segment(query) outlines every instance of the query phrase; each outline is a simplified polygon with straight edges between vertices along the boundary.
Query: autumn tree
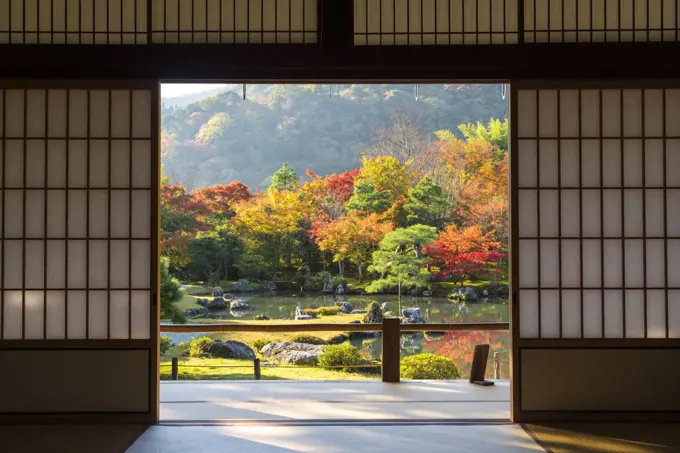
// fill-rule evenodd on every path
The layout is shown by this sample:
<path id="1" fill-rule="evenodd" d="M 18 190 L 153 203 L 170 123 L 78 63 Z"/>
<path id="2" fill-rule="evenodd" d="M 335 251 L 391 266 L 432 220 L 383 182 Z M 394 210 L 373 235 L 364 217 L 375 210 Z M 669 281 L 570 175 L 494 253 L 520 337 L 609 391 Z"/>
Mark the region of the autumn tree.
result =
<path id="1" fill-rule="evenodd" d="M 228 184 L 221 184 L 197 189 L 191 192 L 190 196 L 193 201 L 205 205 L 212 215 L 219 215 L 229 217 L 233 214 L 233 205 L 240 202 L 248 200 L 251 196 L 248 187 L 238 181 L 233 181 Z"/>
<path id="2" fill-rule="evenodd" d="M 316 222 L 313 226 L 312 235 L 320 250 L 333 252 L 333 261 L 339 263 L 340 275 L 343 275 L 344 268 L 342 264 L 344 260 L 348 259 L 356 264 L 360 280 L 363 281 L 363 267 L 369 253 L 376 248 L 385 235 L 393 229 L 393 225 L 389 223 L 381 223 L 375 213 L 364 217 L 359 212 L 354 212 L 336 221 Z"/>
<path id="3" fill-rule="evenodd" d="M 230 275 L 229 272 L 239 260 L 244 251 L 244 246 L 239 237 L 225 227 L 219 227 L 214 231 L 200 232 L 190 240 L 188 247 L 188 255 L 190 260 L 189 269 L 189 274 L 192 280 L 203 280 L 201 281 L 228 279 Z"/>
<path id="4" fill-rule="evenodd" d="M 299 178 L 293 168 L 286 161 L 279 169 L 275 171 L 271 178 L 271 182 L 269 189 L 274 189 L 280 191 L 287 190 L 291 190 L 297 187 Z"/>
<path id="5" fill-rule="evenodd" d="M 356 211 L 367 213 L 380 213 L 385 211 L 392 205 L 393 201 L 389 193 L 384 191 L 378 191 L 371 180 L 363 179 L 356 182 L 353 194 L 345 207 L 348 213 Z"/>
<path id="6" fill-rule="evenodd" d="M 419 181 L 414 187 L 409 190 L 408 196 L 404 205 L 404 209 L 407 215 L 407 222 L 411 225 L 420 224 L 432 226 L 441 229 L 451 221 L 451 201 L 449 196 L 443 191 L 441 187 L 434 183 L 430 178 L 426 176 Z"/>
<path id="7" fill-rule="evenodd" d="M 446 230 L 441 233 L 438 240 L 427 246 L 425 251 L 435 265 L 439 267 L 438 278 L 457 280 L 462 287 L 464 281 L 472 275 L 476 276 L 498 272 L 498 267 L 494 267 L 505 255 L 499 251 L 500 243 L 494 241 L 491 233 L 483 233 L 481 225 L 473 225 L 460 228 L 453 224 L 448 226 Z"/>

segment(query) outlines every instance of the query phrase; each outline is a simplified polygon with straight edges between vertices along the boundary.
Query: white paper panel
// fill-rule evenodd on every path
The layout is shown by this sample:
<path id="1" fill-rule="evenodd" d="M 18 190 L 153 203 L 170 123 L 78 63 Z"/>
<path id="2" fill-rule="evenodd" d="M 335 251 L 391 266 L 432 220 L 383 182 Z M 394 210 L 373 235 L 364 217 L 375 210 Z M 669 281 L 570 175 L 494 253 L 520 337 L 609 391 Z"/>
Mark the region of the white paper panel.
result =
<path id="1" fill-rule="evenodd" d="M 67 101 L 66 90 L 48 90 L 48 135 L 51 137 L 66 137 L 67 126 L 66 121 L 66 109 Z"/>
<path id="2" fill-rule="evenodd" d="M 3 339 L 21 339 L 23 330 L 22 299 L 22 291 L 4 291 L 4 310 L 2 318 L 3 326 Z"/>
<path id="3" fill-rule="evenodd" d="M 651 189 L 645 191 L 646 200 L 645 201 L 646 205 L 645 206 L 646 211 L 645 215 L 646 229 L 646 237 L 663 237 L 664 233 L 664 219 L 663 190 L 659 189 Z"/>
<path id="4" fill-rule="evenodd" d="M 621 95 L 620 90 L 602 90 L 603 118 L 602 117 L 603 127 L 603 137 L 617 137 L 621 136 L 621 112 L 620 97 Z"/>
<path id="5" fill-rule="evenodd" d="M 149 140 L 136 140 L 132 142 L 132 155 L 133 159 L 132 176 L 132 187 L 137 188 L 151 188 L 151 145 Z"/>
<path id="6" fill-rule="evenodd" d="M 47 288 L 65 288 L 65 271 L 66 267 L 65 246 L 65 241 L 59 241 L 49 240 L 47 243 L 46 270 L 47 274 Z"/>
<path id="7" fill-rule="evenodd" d="M 70 190 L 68 193 L 68 234 L 70 238 L 84 238 L 87 234 L 87 191 L 83 190 Z"/>
<path id="8" fill-rule="evenodd" d="M 25 187 L 34 188 L 41 188 L 45 186 L 45 140 L 27 140 L 26 145 L 26 154 L 27 158 L 26 162 L 27 166 L 26 173 L 26 182 Z"/>
<path id="9" fill-rule="evenodd" d="M 564 290 L 562 293 L 562 334 L 563 338 L 581 338 L 581 298 L 580 291 L 576 290 Z"/>
<path id="10" fill-rule="evenodd" d="M 132 100 L 132 136 L 136 138 L 151 138 L 151 98 L 150 91 L 146 90 L 134 90 Z"/>
<path id="11" fill-rule="evenodd" d="M 625 254 L 625 286 L 628 288 L 636 288 L 644 286 L 644 265 L 643 240 L 624 240 Z"/>
<path id="12" fill-rule="evenodd" d="M 150 190 L 132 190 L 132 237 L 137 238 L 149 238 L 151 233 L 150 221 L 151 215 Z"/>
<path id="13" fill-rule="evenodd" d="M 27 190 L 26 195 L 26 237 L 33 238 L 40 238 L 44 237 L 45 231 L 45 203 L 44 196 L 45 194 L 43 190 Z"/>
<path id="14" fill-rule="evenodd" d="M 583 229 L 582 233 L 584 237 L 601 237 L 600 193 L 600 190 L 583 190 L 581 195 L 583 204 L 582 209 L 582 223 Z"/>
<path id="15" fill-rule="evenodd" d="M 667 261 L 668 283 L 668 287 L 680 287 L 680 240 L 674 239 L 669 239 L 667 242 Z"/>
<path id="16" fill-rule="evenodd" d="M 561 185 L 563 188 L 570 187 L 574 188 L 579 187 L 579 180 L 580 176 L 579 167 L 579 142 L 576 140 L 561 140 L 560 145 L 560 157 Z"/>
<path id="17" fill-rule="evenodd" d="M 626 338 L 644 338 L 645 331 L 644 318 L 644 291 L 640 290 L 627 290 L 625 294 L 626 320 Z"/>
<path id="18" fill-rule="evenodd" d="M 150 281 L 151 266 L 150 255 L 150 241 L 141 241 L 137 240 L 132 242 L 131 258 L 132 262 L 132 287 L 140 289 L 149 289 L 151 284 Z"/>
<path id="19" fill-rule="evenodd" d="M 580 255 L 580 244 L 579 240 L 561 240 L 562 280 L 562 287 L 569 288 L 576 288 L 581 286 L 580 278 L 581 264 Z"/>
<path id="20" fill-rule="evenodd" d="M 665 286 L 664 244 L 664 241 L 661 239 L 646 240 L 646 253 L 647 257 L 646 262 L 646 271 L 647 279 L 646 286 L 653 288 L 661 288 Z"/>
<path id="21" fill-rule="evenodd" d="M 537 187 L 537 142 L 534 140 L 519 140 L 519 145 L 518 158 L 519 162 L 518 177 L 518 187 L 530 188 Z"/>
<path id="22" fill-rule="evenodd" d="M 558 123 L 557 94 L 557 90 L 539 90 L 539 105 L 540 113 L 538 123 L 539 121 L 539 137 L 557 137 Z"/>
<path id="23" fill-rule="evenodd" d="M 47 225 L 47 237 L 58 238 L 62 238 L 66 236 L 65 226 L 66 222 L 66 192 L 62 190 L 49 190 L 47 194 L 47 216 L 48 220 Z"/>
<path id="24" fill-rule="evenodd" d="M 65 140 L 49 140 L 47 144 L 47 157 L 48 163 L 47 167 L 48 173 L 48 179 L 47 183 L 50 188 L 63 188 L 66 184 L 66 177 L 67 173 L 66 166 L 66 144 Z"/>
<path id="25" fill-rule="evenodd" d="M 642 167 L 642 141 L 635 139 L 626 139 L 623 144 L 624 166 L 624 186 L 629 187 L 638 187 L 642 186 L 643 180 Z"/>
<path id="26" fill-rule="evenodd" d="M 46 133 L 45 128 L 45 111 L 46 95 L 45 90 L 38 90 L 32 89 L 27 91 L 26 96 L 27 106 L 28 108 L 26 118 L 27 122 L 26 129 L 26 133 L 27 137 L 45 137 Z"/>
<path id="27" fill-rule="evenodd" d="M 676 237 L 680 236 L 680 190 L 674 189 L 667 189 L 667 207 L 666 211 L 667 219 L 667 235 Z"/>
<path id="28" fill-rule="evenodd" d="M 538 291 L 534 290 L 521 290 L 520 293 L 519 308 L 520 318 L 519 322 L 520 328 L 520 338 L 539 338 L 538 317 Z"/>
<path id="29" fill-rule="evenodd" d="M 621 145 L 619 140 L 603 140 L 603 187 L 617 187 L 622 185 L 621 174 Z"/>
<path id="30" fill-rule="evenodd" d="M 599 124 L 599 90 L 581 90 L 581 135 L 584 137 L 600 137 Z"/>
<path id="31" fill-rule="evenodd" d="M 642 136 L 642 94 L 641 90 L 623 90 L 623 128 L 624 136 L 629 137 L 637 137 Z"/>
<path id="32" fill-rule="evenodd" d="M 40 289 L 44 288 L 45 267 L 44 248 L 44 241 L 29 240 L 25 242 L 25 287 L 28 289 Z"/>
<path id="33" fill-rule="evenodd" d="M 623 283 L 622 278 L 622 244 L 620 240 L 604 240 L 604 287 L 621 287 Z"/>
<path id="34" fill-rule="evenodd" d="M 600 187 L 600 141 L 592 140 L 582 140 L 582 187 Z"/>
<path id="35" fill-rule="evenodd" d="M 519 273 L 520 287 L 538 287 L 538 240 L 520 240 L 519 253 Z"/>
<path id="36" fill-rule="evenodd" d="M 646 140 L 644 153 L 645 157 L 645 187 L 662 187 L 664 182 L 663 179 L 664 174 L 663 149 L 663 140 Z"/>
<path id="37" fill-rule="evenodd" d="M 540 202 L 540 235 L 543 237 L 558 237 L 559 219 L 559 213 L 558 190 L 539 190 Z"/>
<path id="38" fill-rule="evenodd" d="M 131 310 L 132 325 L 131 334 L 131 339 L 149 339 L 150 337 L 151 296 L 149 291 L 132 291 Z"/>
<path id="39" fill-rule="evenodd" d="M 24 137 L 24 120 L 25 114 L 24 110 L 25 100 L 24 98 L 25 94 L 25 90 L 18 90 L 12 89 L 5 91 L 5 106 L 6 112 L 5 123 L 5 131 L 6 137 Z"/>
<path id="40" fill-rule="evenodd" d="M 70 188 L 83 188 L 87 187 L 87 179 L 88 175 L 87 170 L 87 142 L 83 140 L 73 140 L 69 142 L 69 157 L 68 170 L 69 178 L 68 183 Z"/>
<path id="41" fill-rule="evenodd" d="M 67 283 L 69 288 L 76 288 L 78 289 L 85 288 L 86 284 L 86 244 L 84 240 L 69 240 L 67 245 L 68 261 L 67 263 L 68 267 Z"/>
<path id="42" fill-rule="evenodd" d="M 109 137 L 109 90 L 92 90 L 89 92 L 90 108 L 90 121 L 89 125 L 90 129 L 90 137 Z"/>
<path id="43" fill-rule="evenodd" d="M 86 295 L 85 291 L 68 291 L 67 294 L 68 299 L 67 306 L 68 328 L 67 337 L 70 339 L 85 339 L 86 337 L 87 322 L 86 311 Z"/>
<path id="44" fill-rule="evenodd" d="M 108 163 L 109 157 L 108 142 L 105 140 L 89 140 L 90 151 L 89 158 L 90 165 L 89 182 L 91 188 L 104 188 L 108 187 Z"/>
<path id="45" fill-rule="evenodd" d="M 112 140 L 111 145 L 111 187 L 118 188 L 128 188 L 130 183 L 130 170 L 129 166 L 130 158 L 130 142 L 126 140 Z"/>
<path id="46" fill-rule="evenodd" d="M 661 137 L 663 134 L 663 90 L 657 89 L 648 89 L 644 91 L 645 135 L 649 137 Z"/>
<path id="47" fill-rule="evenodd" d="M 22 191 L 14 190 L 6 190 L 4 194 L 5 198 L 4 205 L 4 228 L 5 238 L 19 238 L 23 236 L 23 195 Z"/>
<path id="48" fill-rule="evenodd" d="M 668 338 L 680 338 L 680 290 L 669 290 L 668 293 Z"/>
<path id="49" fill-rule="evenodd" d="M 666 134 L 669 136 L 674 136 L 676 137 L 680 136 L 680 121 L 677 120 L 680 118 L 680 89 L 666 89 L 666 119 L 665 117 L 666 124 Z"/>
<path id="50" fill-rule="evenodd" d="M 23 178 L 24 172 L 24 140 L 6 140 L 4 145 L 5 155 L 4 170 L 5 168 L 5 188 L 24 188 L 24 182 Z"/>
<path id="51" fill-rule="evenodd" d="M 554 188 L 558 186 L 559 163 L 558 154 L 558 140 L 539 140 L 539 158 L 540 186 L 543 187 L 549 187 Z"/>
<path id="52" fill-rule="evenodd" d="M 86 90 L 70 90 L 69 115 L 69 136 L 83 138 L 87 137 L 88 118 L 87 117 L 88 93 Z"/>
<path id="53" fill-rule="evenodd" d="M 110 339 L 127 339 L 129 336 L 129 313 L 130 305 L 127 291 L 110 291 Z"/>
<path id="54" fill-rule="evenodd" d="M 89 308 L 88 319 L 89 329 L 88 338 L 93 339 L 106 339 L 108 332 L 108 293 L 104 291 L 89 291 Z"/>
<path id="55" fill-rule="evenodd" d="M 541 287 L 559 287 L 559 240 L 540 240 L 541 249 L 540 253 Z"/>
<path id="56" fill-rule="evenodd" d="M 559 292 L 558 290 L 542 290 L 540 293 L 541 315 L 541 338 L 559 338 L 560 322 Z"/>
<path id="57" fill-rule="evenodd" d="M 628 237 L 639 237 L 643 236 L 643 227 L 644 223 L 643 208 L 643 194 L 642 190 L 626 189 L 624 192 L 624 235 Z"/>
<path id="58" fill-rule="evenodd" d="M 107 241 L 101 240 L 91 240 L 89 243 L 89 288 L 96 289 L 107 288 L 108 284 L 108 260 Z"/>
<path id="59" fill-rule="evenodd" d="M 19 289 L 23 287 L 22 280 L 23 258 L 23 248 L 22 241 L 16 240 L 6 240 L 2 243 L 4 250 L 4 288 L 9 289 Z"/>
<path id="60" fill-rule="evenodd" d="M 129 237 L 129 221 L 130 217 L 129 202 L 129 191 L 115 190 L 111 192 L 111 237 L 118 238 L 125 238 Z"/>
<path id="61" fill-rule="evenodd" d="M 665 290 L 647 290 L 647 334 L 648 338 L 666 338 Z"/>
<path id="62" fill-rule="evenodd" d="M 92 238 L 99 238 L 108 237 L 108 228 L 109 224 L 108 219 L 108 192 L 104 190 L 91 190 L 89 196 L 89 203 L 90 207 L 89 212 L 89 236 Z"/>
<path id="63" fill-rule="evenodd" d="M 537 137 L 538 133 L 536 128 L 537 120 L 537 92 L 534 90 L 518 90 L 518 138 L 530 137 L 529 138 Z M 680 95 L 679 98 L 679 109 L 680 111 Z"/>
<path id="64" fill-rule="evenodd" d="M 619 290 L 606 290 L 604 299 L 605 311 L 605 338 L 623 338 L 623 292 Z"/>
<path id="65" fill-rule="evenodd" d="M 577 237 L 580 233 L 580 209 L 579 190 L 562 190 L 561 209 L 561 237 Z"/>
<path id="66" fill-rule="evenodd" d="M 518 205 L 519 237 L 535 237 L 538 235 L 537 224 L 537 190 L 518 190 L 519 206 Z"/>
<path id="67" fill-rule="evenodd" d="M 621 190 L 603 190 L 603 209 L 604 223 L 603 228 L 605 237 L 618 237 L 622 235 L 621 204 Z"/>
<path id="68" fill-rule="evenodd" d="M 66 309 L 65 302 L 65 291 L 46 291 L 46 305 L 47 317 L 46 328 L 46 339 L 61 339 L 65 338 Z"/>
<path id="69" fill-rule="evenodd" d="M 599 287 L 602 285 L 601 270 L 601 240 L 583 240 L 583 286 L 587 288 Z"/>
<path id="70" fill-rule="evenodd" d="M 579 126 L 578 122 L 579 114 L 579 107 L 578 90 L 560 90 L 560 137 L 579 137 Z"/>
<path id="71" fill-rule="evenodd" d="M 585 290 L 583 293 L 583 310 L 584 314 L 583 319 L 583 332 L 584 338 L 599 338 L 603 336 L 602 327 L 602 292 L 598 290 Z"/>
<path id="72" fill-rule="evenodd" d="M 25 339 L 44 339 L 44 291 L 25 291 Z"/>
<path id="73" fill-rule="evenodd" d="M 111 90 L 111 115 L 112 119 L 111 126 L 111 137 L 118 137 L 126 138 L 130 137 L 130 91 L 126 90 Z"/>
<path id="74" fill-rule="evenodd" d="M 129 287 L 129 280 L 130 276 L 129 269 L 129 241 L 113 240 L 111 243 L 110 270 L 111 270 L 111 287 L 116 288 L 125 288 Z"/>

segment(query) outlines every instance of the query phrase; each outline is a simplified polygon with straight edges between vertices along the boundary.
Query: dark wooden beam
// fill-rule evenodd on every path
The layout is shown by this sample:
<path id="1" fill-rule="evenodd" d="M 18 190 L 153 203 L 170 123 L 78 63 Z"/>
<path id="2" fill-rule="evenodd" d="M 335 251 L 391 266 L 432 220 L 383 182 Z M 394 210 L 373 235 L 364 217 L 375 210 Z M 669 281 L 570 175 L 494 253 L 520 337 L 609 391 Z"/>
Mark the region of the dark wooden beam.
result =
<path id="1" fill-rule="evenodd" d="M 138 46 L 72 45 L 0 45 L 0 78 L 71 78 L 144 79 L 214 81 L 406 81 L 499 80 L 545 78 L 601 78 L 676 77 L 680 68 L 680 45 L 675 43 L 612 43 L 606 44 L 550 44 L 475 46 L 387 46 L 327 47 L 316 45 L 229 45 L 179 44 Z"/>

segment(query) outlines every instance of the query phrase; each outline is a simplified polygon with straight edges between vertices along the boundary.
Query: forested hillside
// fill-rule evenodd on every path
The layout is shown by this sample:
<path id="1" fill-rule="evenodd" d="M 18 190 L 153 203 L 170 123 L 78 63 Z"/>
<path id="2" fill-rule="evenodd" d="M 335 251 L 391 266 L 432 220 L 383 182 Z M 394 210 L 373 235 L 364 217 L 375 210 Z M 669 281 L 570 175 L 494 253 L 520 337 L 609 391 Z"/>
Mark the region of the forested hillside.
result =
<path id="1" fill-rule="evenodd" d="M 507 102 L 502 99 L 500 85 L 421 85 L 417 88 L 413 85 L 271 85 L 248 85 L 246 101 L 240 91 L 227 91 L 187 105 L 176 100 L 164 102 L 162 114 L 162 158 L 164 171 L 171 183 L 182 184 L 191 189 L 239 180 L 252 189 L 269 187 L 273 173 L 286 161 L 299 175 L 308 170 L 323 175 L 343 172 L 361 166 L 361 155 L 397 155 L 406 160 L 426 143 L 436 139 L 434 132 L 440 130 L 458 131 L 459 124 L 507 117 Z M 225 85 L 224 90 L 235 87 Z"/>

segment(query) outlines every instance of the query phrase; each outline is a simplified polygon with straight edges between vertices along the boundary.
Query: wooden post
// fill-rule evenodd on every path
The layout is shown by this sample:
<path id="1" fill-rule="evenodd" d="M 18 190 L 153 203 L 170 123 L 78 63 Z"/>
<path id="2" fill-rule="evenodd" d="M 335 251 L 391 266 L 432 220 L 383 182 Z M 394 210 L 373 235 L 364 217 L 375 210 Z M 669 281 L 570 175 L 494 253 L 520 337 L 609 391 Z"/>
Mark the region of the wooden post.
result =
<path id="1" fill-rule="evenodd" d="M 493 367 L 494 365 L 494 379 L 496 380 L 500 379 L 500 353 L 498 352 L 494 352 Z"/>
<path id="2" fill-rule="evenodd" d="M 487 386 L 495 385 L 493 381 L 485 381 L 485 374 L 490 346 L 487 344 L 480 344 L 475 346 L 469 382 L 473 384 Z"/>
<path id="3" fill-rule="evenodd" d="M 382 328 L 382 381 L 387 382 L 396 383 L 400 381 L 400 319 L 397 317 L 393 318 L 384 318 Z"/>
<path id="4" fill-rule="evenodd" d="M 254 361 L 254 374 L 255 380 L 261 380 L 261 365 L 260 360 L 259 358 L 255 358 Z"/>
<path id="5" fill-rule="evenodd" d="M 178 380 L 178 358 L 174 357 L 172 358 L 171 367 L 171 378 L 174 382 Z"/>

